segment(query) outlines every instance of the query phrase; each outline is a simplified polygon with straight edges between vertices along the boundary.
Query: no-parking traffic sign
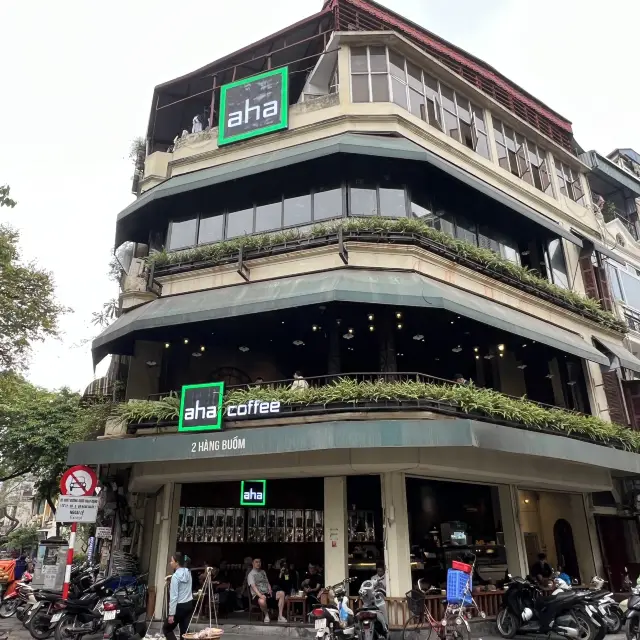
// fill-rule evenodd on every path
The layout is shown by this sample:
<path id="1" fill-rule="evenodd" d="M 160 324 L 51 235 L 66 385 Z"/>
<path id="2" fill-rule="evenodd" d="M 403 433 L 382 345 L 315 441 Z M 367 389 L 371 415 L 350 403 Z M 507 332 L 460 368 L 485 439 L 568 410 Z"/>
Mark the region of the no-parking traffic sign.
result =
<path id="1" fill-rule="evenodd" d="M 62 495 L 79 497 L 84 496 L 93 496 L 95 490 L 97 485 L 97 477 L 94 471 L 88 467 L 79 465 L 69 468 L 63 475 L 61 479 L 60 487 Z"/>

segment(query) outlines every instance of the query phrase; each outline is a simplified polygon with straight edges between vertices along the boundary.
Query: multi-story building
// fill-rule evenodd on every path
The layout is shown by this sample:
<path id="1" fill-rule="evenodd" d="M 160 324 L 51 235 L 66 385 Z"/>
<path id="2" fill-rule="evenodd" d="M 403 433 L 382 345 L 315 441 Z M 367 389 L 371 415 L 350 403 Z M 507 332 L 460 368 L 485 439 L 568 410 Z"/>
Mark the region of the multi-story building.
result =
<path id="1" fill-rule="evenodd" d="M 611 424 L 604 377 L 621 366 L 640 373 L 640 361 L 628 350 L 625 329 L 608 296 L 606 259 L 617 260 L 593 205 L 586 174 L 592 169 L 578 154 L 570 122 L 482 61 L 369 0 L 328 0 L 317 14 L 154 90 L 146 145 L 133 188 L 140 196 L 117 216 L 115 242 L 126 268 L 121 302 L 123 314 L 92 343 L 95 361 L 111 354 L 131 357 L 121 422 L 110 421 L 104 439 L 71 446 L 69 463 L 110 465 L 129 474 L 129 491 L 148 494 L 143 562 L 160 588 L 169 554 L 178 547 L 199 564 L 223 560 L 240 567 L 246 556 L 323 564 L 327 583 L 373 574 L 376 560 L 386 563 L 388 595 L 401 599 L 418 576 L 440 583 L 443 565 L 467 547 L 477 554 L 483 575 L 499 581 L 507 570 L 522 575 L 540 550 L 582 581 L 603 570 L 594 517 L 594 504 L 615 500 L 613 479 L 640 471 L 633 430 Z M 399 606 L 394 622 L 407 612 Z"/>

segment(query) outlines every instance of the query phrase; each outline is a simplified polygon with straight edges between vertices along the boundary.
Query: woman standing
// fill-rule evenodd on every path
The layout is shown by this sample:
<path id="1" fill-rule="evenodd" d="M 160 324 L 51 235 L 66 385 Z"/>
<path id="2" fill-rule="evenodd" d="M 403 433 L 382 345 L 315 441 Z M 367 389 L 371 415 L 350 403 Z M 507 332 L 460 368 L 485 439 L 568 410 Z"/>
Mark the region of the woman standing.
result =
<path id="1" fill-rule="evenodd" d="M 187 631 L 193 611 L 192 575 L 188 569 L 189 557 L 177 551 L 172 557 L 170 563 L 171 568 L 174 572 L 171 577 L 170 588 L 169 611 L 168 618 L 163 628 L 163 634 L 167 640 L 176 640 L 174 629 L 178 626 L 180 630 L 180 640 Z"/>

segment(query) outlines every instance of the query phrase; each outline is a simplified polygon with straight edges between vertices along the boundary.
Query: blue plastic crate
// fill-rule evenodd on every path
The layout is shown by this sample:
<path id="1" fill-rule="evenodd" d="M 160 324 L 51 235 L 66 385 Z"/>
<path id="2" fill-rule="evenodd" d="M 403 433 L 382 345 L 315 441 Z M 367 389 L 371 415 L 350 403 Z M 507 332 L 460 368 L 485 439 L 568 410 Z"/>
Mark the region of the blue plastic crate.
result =
<path id="1" fill-rule="evenodd" d="M 451 604 L 458 604 L 471 605 L 472 601 L 472 576 L 459 570 L 449 569 L 447 573 L 447 602 Z"/>

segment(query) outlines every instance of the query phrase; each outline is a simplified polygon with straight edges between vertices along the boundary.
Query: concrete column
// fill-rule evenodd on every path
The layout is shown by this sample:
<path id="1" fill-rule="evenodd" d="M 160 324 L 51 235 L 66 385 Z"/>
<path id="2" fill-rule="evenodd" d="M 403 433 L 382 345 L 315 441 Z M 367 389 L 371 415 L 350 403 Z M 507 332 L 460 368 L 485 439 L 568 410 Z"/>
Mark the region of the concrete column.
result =
<path id="1" fill-rule="evenodd" d="M 519 519 L 519 512 L 517 504 L 518 496 L 518 492 L 516 487 L 511 485 L 499 485 L 498 490 L 501 522 L 504 536 L 504 542 L 506 549 L 508 570 L 512 575 L 523 576 L 527 575 L 528 571 L 526 552 Z"/>
<path id="2" fill-rule="evenodd" d="M 337 583 L 348 577 L 348 541 L 347 518 L 347 485 L 345 476 L 324 478 L 324 551 L 325 573 L 325 585 L 331 585 Z"/>
<path id="3" fill-rule="evenodd" d="M 338 52 L 338 65 L 339 87 L 338 91 L 340 103 L 344 105 L 348 104 L 351 100 L 350 85 L 351 85 L 350 70 L 350 50 L 348 46 L 341 46 Z"/>
<path id="4" fill-rule="evenodd" d="M 405 476 L 403 472 L 390 472 L 381 474 L 385 562 L 387 581 L 387 596 L 394 597 L 403 597 L 411 588 L 410 548 Z"/>
<path id="5" fill-rule="evenodd" d="M 172 509 L 176 501 L 176 494 L 178 505 L 180 498 L 180 486 L 173 483 L 166 483 L 157 498 L 154 523 L 157 539 L 157 545 L 155 559 L 152 559 L 155 568 L 154 572 L 156 592 L 156 601 L 154 614 L 157 619 L 162 619 L 164 598 L 165 580 L 169 570 L 168 563 L 174 550 L 171 545 L 175 543 L 175 538 L 171 540 L 173 517 Z M 177 532 L 177 509 L 175 513 L 176 527 Z"/>
<path id="6" fill-rule="evenodd" d="M 162 360 L 164 349 L 164 344 L 160 342 L 142 341 L 136 341 L 134 355 L 131 360 L 126 391 L 126 400 L 135 399 L 147 399 L 148 396 L 159 392 L 159 383 L 162 367 Z"/>

